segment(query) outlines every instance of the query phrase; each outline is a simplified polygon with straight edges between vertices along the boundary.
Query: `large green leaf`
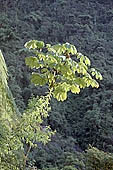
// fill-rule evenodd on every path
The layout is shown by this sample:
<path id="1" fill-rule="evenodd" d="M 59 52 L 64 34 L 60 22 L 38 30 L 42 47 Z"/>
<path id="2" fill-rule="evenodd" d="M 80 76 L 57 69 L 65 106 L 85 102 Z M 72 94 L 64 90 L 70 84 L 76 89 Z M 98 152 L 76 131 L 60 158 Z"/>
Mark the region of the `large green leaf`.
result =
<path id="1" fill-rule="evenodd" d="M 45 45 L 43 41 L 38 41 L 36 42 L 37 48 L 41 49 L 44 48 Z"/>
<path id="2" fill-rule="evenodd" d="M 80 89 L 78 85 L 72 85 L 70 88 L 72 93 L 79 94 L 80 93 Z"/>
<path id="3" fill-rule="evenodd" d="M 54 98 L 55 98 L 59 101 L 63 101 L 67 99 L 67 92 L 69 91 L 70 85 L 65 82 L 63 83 L 57 83 L 55 88 L 54 89 L 53 94 Z"/>
<path id="4" fill-rule="evenodd" d="M 37 68 L 37 70 L 40 66 L 39 62 L 37 58 L 38 57 L 34 57 L 30 56 L 32 57 L 26 57 L 25 60 L 26 65 L 27 65 L 31 68 Z"/>
<path id="5" fill-rule="evenodd" d="M 42 49 L 44 46 L 44 42 L 43 41 L 31 40 L 25 44 L 25 47 L 29 49 Z"/>
<path id="6" fill-rule="evenodd" d="M 91 63 L 90 62 L 89 58 L 85 56 L 85 64 L 89 66 L 90 66 Z"/>
<path id="7" fill-rule="evenodd" d="M 35 84 L 35 85 L 39 85 L 42 86 L 46 84 L 47 83 L 47 79 L 46 76 L 42 75 L 38 73 L 32 73 L 31 82 Z"/>

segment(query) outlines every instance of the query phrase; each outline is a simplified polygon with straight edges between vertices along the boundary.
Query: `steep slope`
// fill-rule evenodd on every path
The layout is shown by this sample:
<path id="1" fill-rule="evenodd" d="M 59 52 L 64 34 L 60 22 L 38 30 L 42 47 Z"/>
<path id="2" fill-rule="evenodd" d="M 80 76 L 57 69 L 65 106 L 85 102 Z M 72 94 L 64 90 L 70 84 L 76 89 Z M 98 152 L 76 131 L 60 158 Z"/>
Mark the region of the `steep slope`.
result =
<path id="1" fill-rule="evenodd" d="M 0 17 L 0 40 L 1 42 L 0 47 L 2 50 L 8 66 L 9 76 L 9 84 L 13 94 L 16 99 L 16 102 L 20 110 L 23 111 L 27 103 L 28 98 L 30 97 L 32 93 L 37 94 L 44 94 L 45 89 L 35 87 L 30 85 L 29 76 L 29 69 L 25 67 L 24 60 L 25 56 L 29 55 L 23 47 L 25 42 L 31 39 L 43 40 L 48 43 L 67 42 L 73 43 L 77 48 L 91 59 L 93 65 L 99 69 L 103 76 L 103 80 L 100 84 L 99 89 L 88 89 L 81 92 L 80 96 L 69 94 L 68 100 L 63 103 L 52 102 L 52 111 L 47 123 L 49 123 L 53 129 L 56 129 L 58 133 L 58 139 L 64 141 L 59 144 L 56 138 L 52 140 L 53 142 L 53 154 L 57 147 L 59 155 L 64 152 L 64 150 L 72 151 L 75 146 L 79 150 L 87 148 L 89 143 L 94 146 L 113 153 L 113 137 L 112 133 L 113 127 L 112 123 L 113 121 L 113 97 L 112 93 L 113 89 L 113 60 L 112 62 L 113 54 L 113 42 L 112 38 L 113 32 L 113 10 L 112 12 L 113 1 L 111 0 L 106 1 L 100 0 L 81 1 L 77 0 L 32 0 L 14 1 L 6 0 L 8 1 L 1 1 L 0 9 L 2 14 Z M 36 149 L 34 155 L 35 159 L 39 160 Z M 47 146 L 47 156 L 51 148 Z M 54 141 L 57 146 L 55 148 Z"/>

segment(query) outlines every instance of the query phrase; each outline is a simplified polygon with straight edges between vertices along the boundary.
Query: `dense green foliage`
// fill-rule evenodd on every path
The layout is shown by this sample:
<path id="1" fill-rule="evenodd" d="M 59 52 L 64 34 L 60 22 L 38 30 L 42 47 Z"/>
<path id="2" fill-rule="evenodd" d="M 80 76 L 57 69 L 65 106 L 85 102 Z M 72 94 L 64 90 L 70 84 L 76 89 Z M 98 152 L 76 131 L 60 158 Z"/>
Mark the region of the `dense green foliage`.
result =
<path id="1" fill-rule="evenodd" d="M 61 103 L 54 100 L 51 101 L 52 107 L 48 119 L 45 123 L 50 125 L 52 129 L 57 131 L 56 135 L 46 147 L 40 145 L 40 155 L 38 148 L 32 151 L 30 156 L 31 162 L 35 160 L 38 168 L 42 169 L 43 163 L 45 169 L 46 165 L 56 167 L 55 162 L 59 159 L 58 155 L 60 154 L 63 159 L 64 157 L 64 152 L 74 152 L 75 156 L 77 150 L 82 152 L 90 144 L 104 151 L 113 152 L 113 136 L 112 132 L 113 126 L 113 97 L 112 93 L 113 89 L 113 47 L 112 49 L 113 43 L 112 37 L 113 31 L 113 13 L 112 8 L 113 4 L 112 0 L 105 1 L 93 0 L 89 1 L 77 0 L 38 0 L 40 1 L 32 0 L 33 1 L 27 0 L 19 1 L 1 0 L 0 9 L 1 13 L 0 18 L 0 47 L 5 57 L 9 73 L 9 85 L 14 97 L 20 111 L 23 112 L 28 102 L 28 100 L 32 94 L 41 96 L 47 91 L 47 87 L 36 87 L 30 84 L 29 77 L 29 70 L 25 65 L 24 57 L 28 55 L 28 50 L 24 49 L 23 46 L 28 40 L 35 39 L 42 40 L 53 45 L 55 44 L 68 42 L 75 45 L 79 51 L 90 58 L 92 65 L 97 68 L 103 74 L 103 80 L 99 83 L 100 87 L 97 89 L 93 89 L 89 88 L 81 91 L 79 95 L 68 93 L 68 100 Z"/>
<path id="2" fill-rule="evenodd" d="M 25 169 L 28 156 L 29 153 L 32 148 L 37 146 L 37 142 L 41 142 L 45 144 L 49 141 L 51 136 L 53 133 L 50 128 L 50 127 L 46 126 L 42 127 L 43 118 L 47 118 L 49 110 L 50 110 L 49 103 L 50 97 L 49 95 L 40 97 L 32 98 L 29 102 L 28 107 L 21 116 L 15 106 L 15 104 L 13 98 L 9 89 L 7 82 L 7 68 L 2 54 L 0 50 L 0 75 L 1 73 L 0 82 L 0 100 L 1 104 L 0 111 L 0 169 L 8 170 L 10 169 L 12 170 Z"/>
<path id="3" fill-rule="evenodd" d="M 90 147 L 87 151 L 86 155 L 85 153 L 86 159 L 86 166 L 88 170 L 98 170 L 102 169 L 107 170 L 113 169 L 113 154 L 109 153 L 106 153 L 97 149 L 98 148 Z"/>

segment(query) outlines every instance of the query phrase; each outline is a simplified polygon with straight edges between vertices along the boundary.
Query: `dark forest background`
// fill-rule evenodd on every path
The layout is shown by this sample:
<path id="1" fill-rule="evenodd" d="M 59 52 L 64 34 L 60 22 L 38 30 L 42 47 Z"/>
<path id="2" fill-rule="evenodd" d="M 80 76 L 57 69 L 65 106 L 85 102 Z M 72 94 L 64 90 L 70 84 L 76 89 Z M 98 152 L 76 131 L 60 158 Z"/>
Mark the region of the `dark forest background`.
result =
<path id="1" fill-rule="evenodd" d="M 111 0 L 44 0 L 0 0 L 0 48 L 2 51 L 6 61 L 9 73 L 9 85 L 15 99 L 17 105 L 20 111 L 23 112 L 27 105 L 29 98 L 33 95 L 41 95 L 45 93 L 46 88 L 36 87 L 30 83 L 30 76 L 31 70 L 26 67 L 24 58 L 29 55 L 24 46 L 25 42 L 34 39 L 41 40 L 47 43 L 52 43 L 52 44 L 68 42 L 74 44 L 78 50 L 90 58 L 92 65 L 96 67 L 100 71 L 103 76 L 103 79 L 100 83 L 100 87 L 96 89 L 89 88 L 82 90 L 80 94 L 76 95 L 69 93 L 68 98 L 65 102 L 58 102 L 54 99 L 51 101 L 52 109 L 45 123 L 50 125 L 52 129 L 57 131 L 55 136 L 53 136 L 51 141 L 45 146 L 41 145 L 30 152 L 30 157 L 31 163 L 35 165 L 39 169 L 48 169 L 54 170 L 61 169 L 67 166 L 74 169 L 73 166 L 79 169 L 85 169 L 84 161 L 82 158 L 82 153 L 88 148 L 89 144 L 103 151 L 113 153 L 113 1 Z"/>

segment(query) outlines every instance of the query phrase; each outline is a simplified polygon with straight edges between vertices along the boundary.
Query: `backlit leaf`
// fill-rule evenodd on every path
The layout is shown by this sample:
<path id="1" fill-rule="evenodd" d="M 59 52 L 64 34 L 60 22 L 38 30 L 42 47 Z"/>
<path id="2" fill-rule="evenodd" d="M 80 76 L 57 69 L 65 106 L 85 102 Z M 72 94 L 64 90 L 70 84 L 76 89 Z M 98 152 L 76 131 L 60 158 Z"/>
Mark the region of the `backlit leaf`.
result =
<path id="1" fill-rule="evenodd" d="M 39 65 L 37 57 L 31 57 L 33 56 L 29 57 L 26 57 L 25 60 L 26 65 L 27 65 L 31 68 L 37 68 L 37 70 L 40 66 L 40 63 Z"/>
<path id="2" fill-rule="evenodd" d="M 79 86 L 75 85 L 72 85 L 70 89 L 71 89 L 71 92 L 77 94 L 75 93 L 79 94 L 80 93 L 80 89 Z"/>
<path id="3" fill-rule="evenodd" d="M 42 86 L 46 84 L 47 82 L 47 78 L 43 75 L 36 73 L 32 73 L 31 82 L 35 84 L 35 85 L 39 85 Z"/>
<path id="4" fill-rule="evenodd" d="M 89 66 L 90 66 L 90 59 L 89 61 L 88 57 L 85 56 L 85 64 Z"/>

